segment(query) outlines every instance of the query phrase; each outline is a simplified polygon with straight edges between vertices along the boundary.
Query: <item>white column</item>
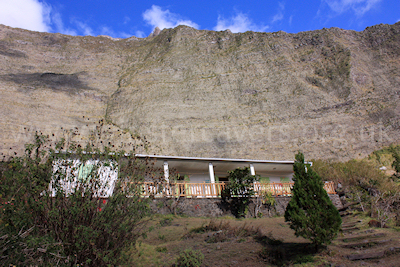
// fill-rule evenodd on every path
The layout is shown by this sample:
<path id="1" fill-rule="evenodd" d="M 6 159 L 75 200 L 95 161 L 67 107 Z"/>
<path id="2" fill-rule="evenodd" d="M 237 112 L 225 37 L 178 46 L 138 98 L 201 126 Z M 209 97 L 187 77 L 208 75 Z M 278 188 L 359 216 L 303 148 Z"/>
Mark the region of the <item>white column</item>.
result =
<path id="1" fill-rule="evenodd" d="M 168 162 L 166 161 L 164 161 L 164 177 L 167 182 L 169 182 L 169 171 Z"/>
<path id="2" fill-rule="evenodd" d="M 255 176 L 253 175 L 255 175 L 255 171 L 254 166 L 253 164 L 250 164 L 250 171 L 251 175 Z"/>
<path id="3" fill-rule="evenodd" d="M 211 183 L 215 183 L 215 180 L 213 167 L 212 163 L 209 163 L 209 173 L 210 181 Z"/>
<path id="4" fill-rule="evenodd" d="M 214 173 L 213 164 L 211 163 L 209 163 L 209 175 L 211 184 L 210 186 L 211 192 L 206 192 L 211 195 L 208 196 L 212 196 L 212 194 L 215 190 L 214 185 L 215 187 L 215 180 Z"/>
<path id="5" fill-rule="evenodd" d="M 255 171 L 254 166 L 253 164 L 250 164 L 250 171 L 251 175 L 255 176 L 253 175 L 255 175 Z M 257 183 L 255 180 L 253 183 L 254 190 L 256 191 L 256 194 L 258 194 Z"/>

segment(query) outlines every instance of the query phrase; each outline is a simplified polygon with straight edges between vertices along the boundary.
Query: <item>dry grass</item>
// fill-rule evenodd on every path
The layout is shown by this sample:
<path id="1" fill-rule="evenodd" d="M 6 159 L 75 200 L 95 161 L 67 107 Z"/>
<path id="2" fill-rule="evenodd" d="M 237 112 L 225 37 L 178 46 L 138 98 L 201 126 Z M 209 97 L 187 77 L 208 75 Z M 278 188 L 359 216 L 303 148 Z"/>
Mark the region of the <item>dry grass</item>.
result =
<path id="1" fill-rule="evenodd" d="M 399 183 L 394 181 L 384 172 L 378 169 L 379 165 L 376 161 L 369 159 L 365 159 L 361 160 L 352 160 L 345 162 L 332 162 L 320 160 L 314 160 L 313 168 L 325 181 L 333 181 L 336 185 L 340 182 L 343 186 L 350 187 L 355 186 L 365 188 L 376 188 L 383 192 L 392 190 L 395 188 L 399 189 Z"/>
<path id="2" fill-rule="evenodd" d="M 294 233 L 284 221 L 282 217 L 273 218 L 251 219 L 238 220 L 230 217 L 222 218 L 191 218 L 166 216 L 159 216 L 152 221 L 153 230 L 149 233 L 147 238 L 140 241 L 135 249 L 131 249 L 130 254 L 132 263 L 137 266 L 171 266 L 180 252 L 188 248 L 199 250 L 205 255 L 204 266 L 257 266 L 266 264 L 266 259 L 260 256 L 261 251 L 270 243 L 276 242 L 281 243 L 296 244 L 301 247 L 310 242 L 302 238 L 295 238 Z M 284 237 L 281 241 L 277 241 L 279 238 Z"/>
<path id="3" fill-rule="evenodd" d="M 368 228 L 367 222 L 369 218 L 358 215 L 345 219 L 344 222 L 356 221 L 361 229 L 356 233 L 340 233 L 337 239 L 324 250 L 315 253 L 309 241 L 302 238 L 297 238 L 282 217 L 254 219 L 235 219 L 230 217 L 216 218 L 197 218 L 181 217 L 166 215 L 168 216 L 157 216 L 151 221 L 152 230 L 145 239 L 140 240 L 138 244 L 127 253 L 130 263 L 126 266 L 174 266 L 176 258 L 182 251 L 189 248 L 201 251 L 205 257 L 202 266 L 333 266 L 339 265 L 348 266 L 359 266 L 361 262 L 347 260 L 346 255 L 363 252 L 363 249 L 374 252 L 383 248 L 388 249 L 400 240 L 400 232 L 394 229 L 374 229 Z M 392 238 L 392 243 L 354 250 L 343 246 L 343 239 L 366 235 L 370 233 L 385 233 L 383 239 Z M 367 260 L 367 266 L 396 266 L 397 255 L 389 255 L 383 259 Z M 381 265 L 384 261 L 388 265 Z"/>

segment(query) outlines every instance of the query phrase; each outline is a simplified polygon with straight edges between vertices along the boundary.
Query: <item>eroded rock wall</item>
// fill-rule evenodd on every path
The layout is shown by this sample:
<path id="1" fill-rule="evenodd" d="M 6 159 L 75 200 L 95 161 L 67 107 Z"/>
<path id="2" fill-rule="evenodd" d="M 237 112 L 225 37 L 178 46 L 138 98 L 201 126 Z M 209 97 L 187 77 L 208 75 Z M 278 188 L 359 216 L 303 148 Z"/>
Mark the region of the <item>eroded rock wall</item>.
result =
<path id="1" fill-rule="evenodd" d="M 299 149 L 309 158 L 337 159 L 342 160 L 365 156 L 383 146 L 400 141 L 400 47 L 400 23 L 393 25 L 377 25 L 360 32 L 348 31 L 335 28 L 292 34 L 282 32 L 270 33 L 249 32 L 236 34 L 229 32 L 200 31 L 184 26 L 163 30 L 157 35 L 141 39 L 135 37 L 119 40 L 102 37 L 75 37 L 58 34 L 40 33 L 0 26 L 0 150 L 4 157 L 23 152 L 24 144 L 32 140 L 32 133 L 38 130 L 55 138 L 65 137 L 85 143 L 100 125 L 107 136 L 103 144 L 113 143 L 117 148 L 122 142 L 131 143 L 133 139 L 146 139 L 150 144 L 142 152 L 167 155 L 291 160 Z"/>

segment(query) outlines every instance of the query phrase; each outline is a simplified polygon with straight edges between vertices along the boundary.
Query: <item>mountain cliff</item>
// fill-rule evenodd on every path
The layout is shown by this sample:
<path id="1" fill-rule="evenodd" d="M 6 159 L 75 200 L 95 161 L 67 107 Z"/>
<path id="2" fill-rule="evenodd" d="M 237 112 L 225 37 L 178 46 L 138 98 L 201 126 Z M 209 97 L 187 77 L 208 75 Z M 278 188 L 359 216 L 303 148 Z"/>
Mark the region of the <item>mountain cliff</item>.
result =
<path id="1" fill-rule="evenodd" d="M 102 131 L 108 133 L 104 141 L 118 145 L 138 137 L 145 138 L 151 145 L 144 152 L 168 155 L 292 160 L 295 151 L 302 150 L 307 158 L 346 159 L 364 156 L 383 146 L 400 142 L 400 22 L 393 25 L 377 25 L 358 32 L 335 28 L 290 34 L 284 32 L 266 33 L 249 32 L 234 34 L 228 30 L 221 32 L 198 30 L 184 26 L 163 30 L 144 38 L 113 39 L 105 36 L 93 37 L 75 37 L 58 34 L 32 32 L 0 25 L 0 127 L 0 149 L 4 156 L 23 149 L 23 144 L 32 139 L 32 132 L 39 130 L 56 138 L 67 135 L 78 142 L 86 142 L 100 122 Z"/>

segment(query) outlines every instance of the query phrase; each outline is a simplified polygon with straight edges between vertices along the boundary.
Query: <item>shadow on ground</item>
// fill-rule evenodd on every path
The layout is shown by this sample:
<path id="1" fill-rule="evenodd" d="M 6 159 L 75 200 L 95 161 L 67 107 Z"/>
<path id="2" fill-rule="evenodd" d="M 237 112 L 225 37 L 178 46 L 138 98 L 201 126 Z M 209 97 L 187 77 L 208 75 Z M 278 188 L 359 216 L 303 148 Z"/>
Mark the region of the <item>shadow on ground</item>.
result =
<path id="1" fill-rule="evenodd" d="M 285 243 L 278 239 L 273 238 L 270 234 L 266 236 L 259 236 L 254 238 L 259 242 L 265 246 L 260 253 L 260 257 L 267 263 L 279 266 L 285 266 L 291 264 L 300 264 L 314 261 L 314 255 L 317 253 L 314 246 L 310 243 Z"/>

